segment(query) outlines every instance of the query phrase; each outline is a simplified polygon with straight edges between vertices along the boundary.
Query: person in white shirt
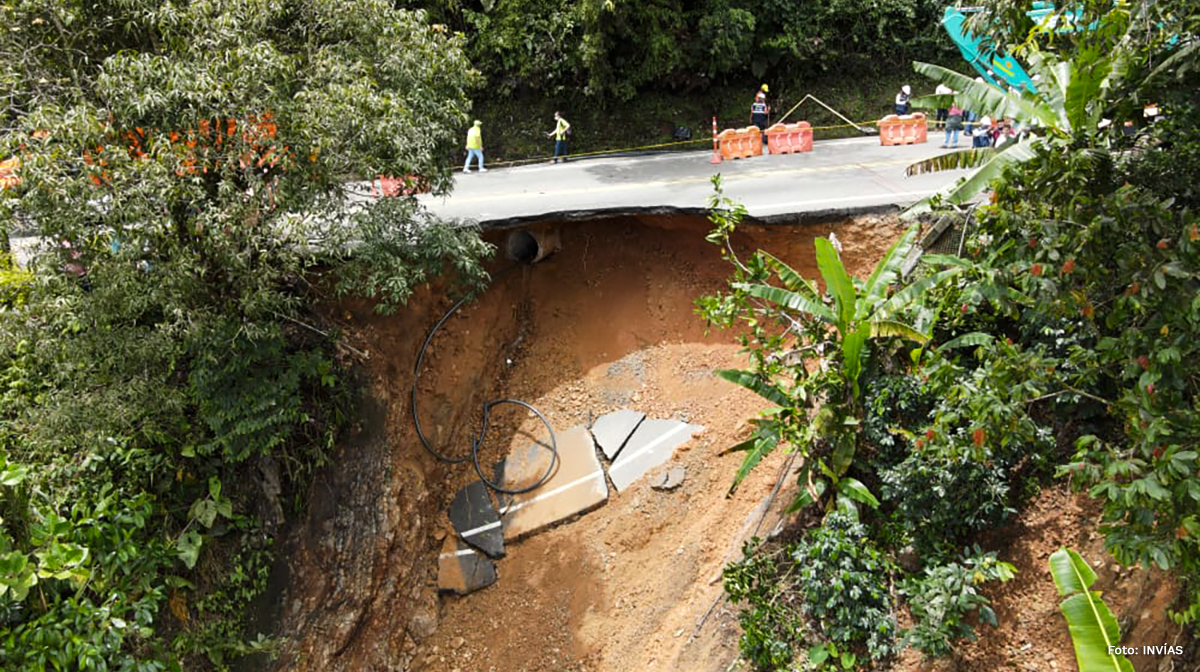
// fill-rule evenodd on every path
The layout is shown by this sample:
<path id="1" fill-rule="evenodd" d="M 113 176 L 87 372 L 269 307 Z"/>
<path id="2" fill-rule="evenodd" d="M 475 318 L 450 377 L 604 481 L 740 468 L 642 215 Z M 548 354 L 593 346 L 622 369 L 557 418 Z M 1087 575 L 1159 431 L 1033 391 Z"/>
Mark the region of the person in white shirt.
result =
<path id="1" fill-rule="evenodd" d="M 894 108 L 895 114 L 903 116 L 908 114 L 910 109 L 909 101 L 911 96 L 911 87 L 908 85 L 904 85 L 896 96 Z"/>
<path id="2" fill-rule="evenodd" d="M 951 88 L 944 84 L 939 84 L 935 89 L 935 95 L 950 95 L 955 93 Z M 936 115 L 935 120 L 940 123 L 946 121 L 948 114 L 948 108 L 944 107 L 939 107 L 936 111 Z"/>

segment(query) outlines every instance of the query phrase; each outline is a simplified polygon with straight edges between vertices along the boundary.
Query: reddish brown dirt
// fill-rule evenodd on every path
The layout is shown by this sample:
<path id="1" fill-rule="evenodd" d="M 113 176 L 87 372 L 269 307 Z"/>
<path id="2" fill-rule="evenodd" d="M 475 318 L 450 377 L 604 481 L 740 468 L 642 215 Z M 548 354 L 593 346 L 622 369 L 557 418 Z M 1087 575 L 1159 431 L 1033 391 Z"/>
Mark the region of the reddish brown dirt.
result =
<path id="1" fill-rule="evenodd" d="M 741 456 L 719 454 L 748 434 L 747 420 L 765 405 L 757 397 L 711 375 L 713 370 L 745 364 L 731 333 L 707 333 L 693 306 L 696 297 L 721 290 L 731 268 L 704 239 L 706 224 L 693 218 L 621 218 L 561 225 L 562 251 L 547 261 L 509 273 L 444 327 L 429 349 L 421 386 L 422 418 L 428 435 L 446 452 L 465 454 L 485 400 L 511 396 L 536 405 L 556 428 L 566 429 L 617 408 L 633 408 L 657 417 L 677 417 L 708 428 L 678 452 L 674 462 L 688 468 L 684 484 L 673 492 L 652 491 L 646 478 L 592 513 L 510 546 L 496 585 L 464 598 L 435 596 L 436 560 L 448 524 L 444 511 L 455 491 L 476 477 L 469 466 L 439 464 L 420 447 L 412 429 L 408 395 L 415 354 L 428 328 L 450 305 L 434 291 L 423 291 L 396 317 L 376 317 L 367 306 L 344 304 L 332 310 L 352 345 L 370 355 L 361 361 L 375 408 L 314 486 L 309 517 L 288 542 L 290 591 L 283 598 L 281 630 L 291 638 L 277 669 L 312 671 L 422 670 L 431 672 L 652 671 L 724 672 L 737 657 L 735 611 L 721 599 L 720 570 L 754 528 L 785 457 L 780 453 L 763 462 L 733 497 L 725 495 Z M 1072 536 L 1090 517 L 1072 497 L 1050 490 L 991 544 L 1022 571 L 994 596 L 1003 628 L 948 663 L 954 670 L 1027 669 L 1026 658 L 1040 669 L 1073 669 L 1044 556 L 1065 542 L 1096 551 Z M 901 230 L 893 217 L 869 217 L 856 221 L 798 227 L 745 227 L 736 234 L 739 255 L 761 246 L 790 263 L 807 277 L 817 277 L 812 238 L 836 231 L 851 271 L 862 278 Z M 484 465 L 499 460 L 532 424 L 510 409 L 498 412 L 483 452 Z M 911 657 L 901 669 L 932 669 Z M 1162 601 L 1154 598 L 1143 609 L 1160 609 Z"/>
<path id="2" fill-rule="evenodd" d="M 979 641 L 961 645 L 952 658 L 931 662 L 920 661 L 915 653 L 907 651 L 897 669 L 905 671 L 972 672 L 979 670 L 1025 672 L 1071 672 L 1077 670 L 1069 633 L 1059 607 L 1060 600 L 1048 569 L 1049 555 L 1065 545 L 1078 551 L 1097 573 L 1095 587 L 1118 618 L 1122 631 L 1122 645 L 1136 647 L 1186 644 L 1184 631 L 1165 616 L 1176 595 L 1176 585 L 1161 571 L 1136 568 L 1122 569 L 1103 548 L 1103 539 L 1095 530 L 1099 512 L 1096 502 L 1083 495 L 1072 494 L 1065 484 L 1041 491 L 1008 526 L 985 535 L 982 546 L 1017 566 L 1018 574 L 1012 581 L 985 591 L 992 601 L 1000 625 L 996 630 L 984 625 L 978 629 Z M 1170 656 L 1139 655 L 1128 656 L 1138 672 L 1154 672 L 1185 668 L 1172 668 Z"/>
<path id="3" fill-rule="evenodd" d="M 720 594 L 719 567 L 736 552 L 748 518 L 770 488 L 783 455 L 767 460 L 733 498 L 724 497 L 740 456 L 717 454 L 746 434 L 746 420 L 763 405 L 752 395 L 714 377 L 711 370 L 743 363 L 731 333 L 707 334 L 693 307 L 697 296 L 720 290 L 731 269 L 705 240 L 708 224 L 694 218 L 619 219 L 562 225 L 562 252 L 537 266 L 511 272 L 446 324 L 429 349 L 421 386 L 422 420 L 435 444 L 459 455 L 467 451 L 485 399 L 514 396 L 539 406 L 556 427 L 567 428 L 613 408 L 630 407 L 661 417 L 684 417 L 709 429 L 677 454 L 689 473 L 683 487 L 667 494 L 636 486 L 587 516 L 516 545 L 499 567 L 500 583 L 465 599 L 437 598 L 432 589 L 446 506 L 456 489 L 474 477 L 470 468 L 436 463 L 415 440 L 407 399 L 413 361 L 427 329 L 450 305 L 438 292 L 423 291 L 396 317 L 379 317 L 365 305 L 343 304 L 329 310 L 352 346 L 370 355 L 360 359 L 370 399 L 359 428 L 314 483 L 309 514 L 286 544 L 288 589 L 280 599 L 280 631 L 290 638 L 277 670 L 473 669 L 524 670 L 585 668 L 595 670 L 666 669 L 706 669 L 736 656 L 734 640 L 711 628 L 685 647 L 695 623 Z M 894 218 L 868 218 L 861 221 L 799 227 L 746 227 L 735 236 L 740 255 L 760 246 L 791 262 L 807 276 L 817 277 L 811 241 L 834 230 L 844 243 L 846 262 L 856 272 L 868 268 L 900 231 Z M 499 414 L 484 451 L 485 464 L 505 454 L 521 418 L 507 409 Z M 708 625 L 728 627 L 728 611 L 719 606 Z"/>
<path id="4" fill-rule="evenodd" d="M 676 454 L 675 462 L 688 468 L 685 483 L 672 493 L 651 490 L 647 478 L 621 494 L 613 491 L 603 508 L 512 546 L 499 566 L 500 580 L 495 586 L 464 598 L 444 598 L 441 629 L 419 648 L 416 670 L 697 670 L 723 668 L 736 657 L 736 640 L 715 628 L 692 641 L 697 622 L 720 595 L 719 569 L 738 550 L 757 509 L 772 488 L 784 455 L 765 461 L 732 498 L 725 495 L 741 456 L 719 454 L 746 436 L 748 420 L 764 405 L 757 397 L 713 376 L 712 371 L 745 364 L 729 333 L 704 334 L 705 324 L 693 311 L 696 297 L 719 290 L 730 269 L 694 223 L 659 219 L 649 223 L 621 220 L 562 228 L 562 253 L 518 278 L 506 279 L 513 312 L 524 317 L 524 334 L 504 383 L 493 394 L 526 400 L 543 410 L 555 427 L 566 428 L 622 407 L 701 424 L 708 429 Z M 900 231 L 894 220 L 875 220 L 870 227 L 753 228 L 738 237 L 743 255 L 753 246 L 771 250 L 810 277 L 816 276 L 812 237 L 837 231 L 852 270 L 868 269 Z M 498 441 L 493 456 L 507 452 L 507 443 Z"/>

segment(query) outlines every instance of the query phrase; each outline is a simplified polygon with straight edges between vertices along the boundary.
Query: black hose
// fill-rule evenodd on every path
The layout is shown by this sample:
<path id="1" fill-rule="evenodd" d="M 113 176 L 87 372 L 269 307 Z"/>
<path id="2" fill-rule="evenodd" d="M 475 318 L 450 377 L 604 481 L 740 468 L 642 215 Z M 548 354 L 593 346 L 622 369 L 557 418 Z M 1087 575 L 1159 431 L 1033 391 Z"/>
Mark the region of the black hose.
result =
<path id="1" fill-rule="evenodd" d="M 497 399 L 484 402 L 480 431 L 477 437 L 473 439 L 470 454 L 459 457 L 451 457 L 440 452 L 432 446 L 422 429 L 418 409 L 418 385 L 424 357 L 427 349 L 435 335 L 445 322 L 474 296 L 468 295 L 457 302 L 435 324 L 426 337 L 418 353 L 414 368 L 414 375 L 411 393 L 411 401 L 413 421 L 418 438 L 423 447 L 438 460 L 452 464 L 461 464 L 471 459 L 478 476 L 483 483 L 494 491 L 506 494 L 520 494 L 532 491 L 544 485 L 552 476 L 558 461 L 556 438 L 552 427 L 547 419 L 538 409 L 526 402 L 514 399 Z M 533 484 L 522 488 L 510 489 L 490 480 L 484 473 L 479 457 L 479 452 L 483 444 L 487 433 L 491 409 L 502 404 L 511 404 L 521 406 L 532 412 L 546 428 L 550 437 L 551 460 L 544 474 Z M 516 268 L 520 264 L 513 264 L 495 275 L 493 281 L 500 278 Z"/>

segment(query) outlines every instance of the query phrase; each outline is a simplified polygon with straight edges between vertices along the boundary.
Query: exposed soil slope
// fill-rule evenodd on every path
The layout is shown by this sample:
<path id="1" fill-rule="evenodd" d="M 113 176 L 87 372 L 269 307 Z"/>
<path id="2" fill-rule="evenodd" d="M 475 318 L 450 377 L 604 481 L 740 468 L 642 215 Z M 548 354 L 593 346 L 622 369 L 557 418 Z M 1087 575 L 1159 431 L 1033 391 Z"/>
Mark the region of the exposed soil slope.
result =
<path id="1" fill-rule="evenodd" d="M 724 496 L 740 456 L 717 454 L 746 434 L 745 420 L 762 407 L 756 397 L 714 377 L 711 370 L 742 363 L 731 333 L 705 334 L 705 323 L 694 314 L 694 298 L 721 288 L 730 268 L 704 239 L 707 223 L 691 218 L 621 219 L 562 226 L 562 252 L 543 263 L 509 273 L 444 327 L 429 350 L 422 380 L 422 418 L 428 434 L 449 451 L 466 451 L 484 399 L 513 396 L 533 403 L 563 430 L 614 408 L 630 407 L 661 417 L 684 417 L 709 428 L 677 456 L 689 468 L 685 484 L 673 493 L 651 491 L 645 483 L 613 497 L 600 511 L 511 547 L 496 586 L 459 600 L 436 597 L 432 584 L 448 500 L 474 476 L 469 467 L 438 464 L 415 441 L 407 397 L 416 352 L 429 327 L 450 304 L 423 292 L 398 317 L 376 317 L 365 304 L 330 309 L 355 346 L 371 354 L 364 362 L 371 397 L 360 428 L 313 487 L 311 513 L 289 542 L 288 592 L 279 602 L 279 619 L 291 641 L 279 669 L 310 670 L 404 669 L 415 658 L 429 669 L 442 669 L 443 660 L 473 660 L 468 669 L 613 669 L 670 669 L 677 656 L 692 654 L 683 647 L 696 621 L 719 594 L 718 570 L 738 545 L 744 522 L 772 486 L 781 456 L 763 465 L 732 499 Z M 813 277 L 812 239 L 836 230 L 851 269 L 867 269 L 900 231 L 893 218 L 868 218 L 863 222 L 768 229 L 748 226 L 736 236 L 745 253 L 758 246 L 773 251 Z M 505 455 L 520 417 L 505 411 L 489 435 L 484 463 Z M 718 656 L 728 661 L 736 652 L 723 640 Z"/>
<path id="2" fill-rule="evenodd" d="M 427 355 L 421 386 L 422 419 L 428 433 L 445 452 L 466 454 L 485 400 L 510 396 L 534 404 L 562 431 L 620 407 L 703 425 L 708 429 L 680 450 L 673 461 L 688 468 L 683 486 L 669 493 L 651 489 L 647 478 L 591 513 L 508 547 L 496 585 L 460 599 L 435 594 L 436 562 L 448 524 L 444 511 L 455 491 L 475 478 L 471 466 L 440 464 L 424 451 L 414 435 L 408 397 L 416 351 L 432 323 L 451 305 L 426 291 L 396 318 L 375 317 L 364 304 L 330 308 L 356 347 L 371 354 L 361 363 L 369 378 L 362 424 L 312 489 L 310 515 L 289 540 L 288 591 L 276 606 L 290 645 L 278 670 L 559 671 L 619 672 L 653 670 L 724 672 L 737 657 L 735 612 L 721 597 L 720 570 L 756 527 L 785 456 L 777 454 L 762 464 L 733 497 L 725 495 L 741 456 L 719 454 L 749 434 L 746 420 L 764 406 L 757 397 L 713 376 L 711 371 L 745 364 L 732 333 L 708 334 L 692 303 L 698 296 L 721 290 L 730 268 L 703 238 L 708 226 L 701 219 L 625 218 L 561 226 L 562 252 L 540 264 L 511 271 L 442 328 Z M 1045 556 L 1062 542 L 1099 552 L 1081 502 L 1056 489 L 1043 494 L 1013 528 L 996 533 L 989 543 L 1022 572 L 995 596 L 1002 629 L 937 667 L 948 669 L 1073 669 L 1068 640 L 1045 567 Z M 761 246 L 787 261 L 808 277 L 817 277 L 812 239 L 836 231 L 852 273 L 863 277 L 902 229 L 893 217 L 868 217 L 853 221 L 798 227 L 745 227 L 736 234 L 741 254 Z M 522 415 L 507 410 L 498 412 L 481 456 L 490 465 L 521 441 Z M 1144 610 L 1162 610 L 1158 582 L 1135 588 Z M 899 662 L 903 669 L 935 669 L 911 655 Z M 773 514 L 759 532 L 770 531 Z"/>

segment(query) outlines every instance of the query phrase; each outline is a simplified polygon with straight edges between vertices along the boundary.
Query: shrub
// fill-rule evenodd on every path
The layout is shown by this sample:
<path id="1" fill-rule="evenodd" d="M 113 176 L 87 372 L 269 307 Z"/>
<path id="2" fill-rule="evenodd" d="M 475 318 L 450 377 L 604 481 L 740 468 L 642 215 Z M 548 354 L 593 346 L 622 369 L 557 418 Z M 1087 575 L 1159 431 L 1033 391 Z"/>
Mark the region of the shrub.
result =
<path id="1" fill-rule="evenodd" d="M 895 503 L 899 516 L 911 531 L 916 548 L 923 555 L 940 556 L 952 551 L 972 534 L 1002 524 L 1013 511 L 1008 505 L 1009 487 L 1004 469 L 994 464 L 976 462 L 969 457 L 945 458 L 918 452 L 911 455 L 895 467 L 881 471 L 882 489 L 884 499 Z"/>
<path id="2" fill-rule="evenodd" d="M 823 526 L 811 531 L 791 549 L 791 558 L 797 569 L 798 585 L 804 596 L 806 611 L 818 624 L 826 637 L 837 644 L 863 643 L 873 661 L 884 658 L 894 651 L 896 624 L 892 611 L 892 601 L 887 586 L 889 565 L 867 536 L 865 527 L 851 515 L 842 511 L 835 511 L 826 518 Z"/>
<path id="3" fill-rule="evenodd" d="M 723 586 L 733 604 L 746 603 L 739 615 L 739 623 L 743 632 L 738 644 L 743 657 L 758 668 L 769 670 L 786 669 L 795 657 L 794 645 L 802 641 L 803 621 L 800 601 L 788 576 L 792 574 L 790 563 L 784 562 L 785 576 L 780 576 L 781 565 L 777 560 L 783 549 L 770 553 L 762 549 L 757 538 L 744 545 L 743 560 L 728 564 L 723 571 Z"/>
<path id="4" fill-rule="evenodd" d="M 970 554 L 964 554 L 963 560 L 927 568 L 921 576 L 914 576 L 904 582 L 901 589 L 918 624 L 904 633 L 904 645 L 915 647 L 929 656 L 942 656 L 952 652 L 954 642 L 963 639 L 976 640 L 975 628 L 967 619 L 972 612 L 976 613 L 979 620 L 995 627 L 998 621 L 988 599 L 976 589 L 986 582 L 996 580 L 1006 582 L 1015 575 L 1014 565 L 996 560 L 996 553 L 982 553 L 976 545 Z"/>
<path id="5" fill-rule="evenodd" d="M 933 399 L 915 376 L 881 376 L 871 380 L 867 386 L 864 402 L 865 409 L 862 428 L 862 439 L 876 449 L 872 464 L 877 468 L 891 467 L 902 461 L 908 453 L 908 443 L 897 430 L 908 429 L 922 425 L 933 405 Z"/>

